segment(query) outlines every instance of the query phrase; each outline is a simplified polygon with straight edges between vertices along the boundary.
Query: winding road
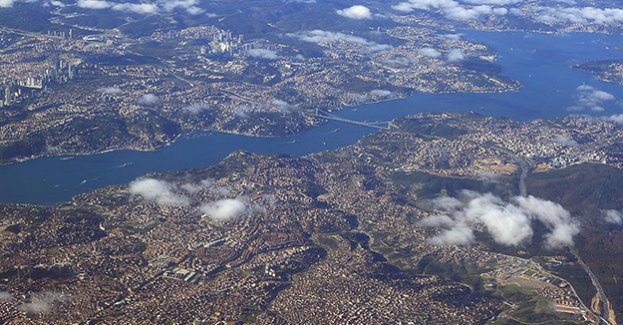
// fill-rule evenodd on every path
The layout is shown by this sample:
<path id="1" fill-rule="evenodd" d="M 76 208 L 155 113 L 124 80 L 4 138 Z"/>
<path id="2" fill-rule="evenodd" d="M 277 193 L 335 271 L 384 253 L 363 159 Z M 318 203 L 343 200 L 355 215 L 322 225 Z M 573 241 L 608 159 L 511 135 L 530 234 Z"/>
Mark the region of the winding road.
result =
<path id="1" fill-rule="evenodd" d="M 571 248 L 570 250 L 578 262 L 578 263 L 589 276 L 600 300 L 600 314 L 594 313 L 600 319 L 600 324 L 613 325 L 608 321 L 609 317 L 610 303 L 598 279 L 587 265 L 581 258 L 576 248 Z M 529 172 L 535 164 L 530 158 L 521 158 L 511 154 L 515 162 L 519 165 L 520 171 L 519 184 L 518 184 L 520 195 L 524 197 L 528 195 L 526 183 L 525 181 Z"/>
<path id="2" fill-rule="evenodd" d="M 570 250 L 577 260 L 579 265 L 582 267 L 589 276 L 593 285 L 595 288 L 600 301 L 600 313 L 599 318 L 601 324 L 611 325 L 612 324 L 608 321 L 609 317 L 610 304 L 605 292 L 598 279 L 590 269 L 581 258 L 576 248 L 571 248 Z"/>

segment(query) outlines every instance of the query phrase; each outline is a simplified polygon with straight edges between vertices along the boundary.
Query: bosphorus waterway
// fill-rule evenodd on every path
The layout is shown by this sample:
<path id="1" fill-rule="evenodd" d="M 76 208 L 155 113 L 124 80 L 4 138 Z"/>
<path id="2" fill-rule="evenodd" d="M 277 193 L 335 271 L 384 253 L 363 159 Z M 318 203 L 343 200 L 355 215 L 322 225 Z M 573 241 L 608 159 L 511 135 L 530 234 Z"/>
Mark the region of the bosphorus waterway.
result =
<path id="1" fill-rule="evenodd" d="M 605 111 L 597 113 L 581 112 L 586 114 L 605 115 L 622 114 L 623 109 L 618 100 L 623 98 L 623 87 L 595 80 L 589 73 L 572 68 L 573 64 L 605 59 L 623 59 L 623 36 L 582 33 L 556 35 L 515 32 L 476 32 L 470 31 L 463 34 L 469 40 L 489 45 L 498 55 L 498 62 L 502 68 L 503 74 L 521 82 L 523 86 L 519 91 L 504 93 L 482 94 L 457 93 L 453 94 L 417 94 L 408 98 L 363 105 L 346 109 L 337 113 L 341 117 L 362 121 L 384 121 L 420 112 L 458 112 L 475 111 L 482 114 L 501 116 L 522 120 L 564 116 L 570 114 L 568 107 L 573 106 L 577 99 L 576 87 L 586 84 L 615 95 L 617 99 L 604 105 Z M 280 153 L 299 156 L 352 144 L 375 129 L 332 121 L 320 126 L 297 135 L 279 138 L 260 138 L 218 133 L 197 134 L 179 139 L 169 146 L 153 152 L 144 152 L 125 150 L 83 156 L 43 158 L 9 165 L 0 166 L 0 202 L 51 204 L 69 200 L 74 195 L 109 185 L 126 183 L 147 173 L 181 169 L 206 167 L 215 164 L 232 152 L 242 150 L 258 153 Z"/>

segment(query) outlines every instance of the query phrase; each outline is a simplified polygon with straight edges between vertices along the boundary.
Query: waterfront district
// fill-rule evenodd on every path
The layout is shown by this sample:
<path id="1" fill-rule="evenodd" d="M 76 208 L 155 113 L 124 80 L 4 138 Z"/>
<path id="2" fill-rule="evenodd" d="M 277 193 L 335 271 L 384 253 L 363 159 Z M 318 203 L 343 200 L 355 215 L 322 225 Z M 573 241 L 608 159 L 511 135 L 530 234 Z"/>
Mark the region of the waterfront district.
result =
<path id="1" fill-rule="evenodd" d="M 513 323 L 517 322 L 598 323 L 601 318 L 612 323 L 620 316 L 622 289 L 616 281 L 623 268 L 620 245 L 614 240 L 621 237 L 621 201 L 622 127 L 614 121 L 587 117 L 575 117 L 527 122 L 469 114 L 422 114 L 393 121 L 393 128 L 367 136 L 352 146 L 299 158 L 235 152 L 215 167 L 149 175 L 123 186 L 114 186 L 77 196 L 70 202 L 56 206 L 1 205 L 0 323 L 191 323 L 244 322 L 265 324 L 306 323 Z"/>

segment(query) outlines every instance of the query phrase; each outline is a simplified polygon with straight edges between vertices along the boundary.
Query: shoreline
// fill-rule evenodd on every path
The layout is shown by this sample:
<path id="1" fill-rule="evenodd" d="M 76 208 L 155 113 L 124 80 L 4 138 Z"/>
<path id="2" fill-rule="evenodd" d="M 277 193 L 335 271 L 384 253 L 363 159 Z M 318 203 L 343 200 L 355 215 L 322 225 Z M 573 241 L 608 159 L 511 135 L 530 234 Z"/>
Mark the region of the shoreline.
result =
<path id="1" fill-rule="evenodd" d="M 314 127 L 324 124 L 326 120 L 316 125 L 305 127 L 299 132 L 281 136 L 262 135 L 215 129 L 197 130 L 193 130 L 181 133 L 173 139 L 162 145 L 151 148 L 146 148 L 126 146 L 93 151 L 77 152 L 45 153 L 38 155 L 27 157 L 23 157 L 0 161 L 0 166 L 8 166 L 27 162 L 40 159 L 70 157 L 80 157 L 90 155 L 95 155 L 118 151 L 155 152 L 172 144 L 181 138 L 198 133 L 217 132 L 227 134 L 239 135 L 247 137 L 266 138 L 273 138 L 286 137 L 299 134 Z M 509 77 L 504 74 L 500 73 L 500 76 L 507 77 L 510 81 L 517 82 L 518 86 L 507 89 L 487 91 L 446 91 L 430 92 L 414 90 L 412 93 L 405 96 L 400 96 L 380 99 L 351 105 L 345 105 L 329 110 L 332 112 L 339 112 L 356 107 L 361 106 L 376 104 L 388 101 L 402 100 L 421 94 L 433 94 L 437 95 L 463 93 L 468 94 L 485 94 L 506 93 L 519 92 L 524 86 L 524 82 Z M 576 34 L 582 34 L 606 36 L 617 36 L 617 34 L 598 31 L 563 31 L 563 32 L 509 28 L 507 29 L 480 29 L 468 27 L 454 29 L 453 31 L 463 35 L 469 40 L 469 33 L 514 33 L 551 35 L 562 36 L 570 36 Z M 608 80 L 603 80 L 593 75 L 594 79 L 607 83 L 616 84 Z M 492 44 L 475 40 L 475 41 L 488 47 Z M 500 55 L 496 52 L 496 58 Z M 575 69 L 572 65 L 570 68 Z"/>
<path id="2" fill-rule="evenodd" d="M 5 161 L 0 161 L 0 167 L 5 166 L 10 166 L 40 159 L 55 158 L 63 160 L 70 160 L 79 157 L 104 154 L 112 152 L 124 151 L 147 152 L 155 152 L 171 145 L 183 138 L 195 135 L 204 135 L 211 132 L 225 134 L 254 138 L 285 138 L 297 135 L 327 123 L 328 120 L 319 118 L 321 122 L 315 125 L 310 125 L 305 127 L 299 132 L 286 135 L 268 135 L 252 134 L 240 132 L 216 129 L 196 130 L 192 130 L 181 133 L 171 140 L 162 145 L 151 148 L 131 147 L 126 147 L 110 148 L 102 150 L 71 153 L 45 154 L 23 158 L 18 158 Z M 336 113 L 354 109 L 358 107 L 408 99 L 419 94 L 437 95 L 458 94 L 494 94 L 518 92 L 522 89 L 523 84 L 518 81 L 519 85 L 518 87 L 506 90 L 490 91 L 449 91 L 431 92 L 415 91 L 411 94 L 404 96 L 391 97 L 350 105 L 344 105 L 327 111 Z"/>

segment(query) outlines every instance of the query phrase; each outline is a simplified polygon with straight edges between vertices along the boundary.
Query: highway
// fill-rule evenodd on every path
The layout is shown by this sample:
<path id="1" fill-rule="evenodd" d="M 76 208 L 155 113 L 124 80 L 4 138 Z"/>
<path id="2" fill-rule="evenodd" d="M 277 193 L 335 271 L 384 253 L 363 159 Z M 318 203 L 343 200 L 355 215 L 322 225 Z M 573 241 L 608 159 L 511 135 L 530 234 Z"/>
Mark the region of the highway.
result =
<path id="1" fill-rule="evenodd" d="M 589 276 L 591 279 L 592 283 L 596 290 L 600 300 L 600 307 L 601 311 L 600 315 L 596 314 L 594 315 L 600 318 L 600 324 L 611 325 L 609 321 L 609 301 L 598 279 L 581 258 L 575 248 L 571 248 L 570 250 L 575 257 L 579 264 Z M 530 159 L 513 156 L 513 158 L 519 166 L 520 170 L 519 187 L 520 195 L 524 197 L 528 195 L 525 181 L 531 168 L 535 165 Z"/>
<path id="2" fill-rule="evenodd" d="M 609 317 L 610 304 L 605 292 L 598 279 L 590 269 L 581 258 L 578 253 L 576 248 L 569 249 L 573 254 L 577 260 L 579 265 L 584 269 L 591 279 L 592 283 L 596 290 L 600 301 L 600 308 L 601 312 L 599 316 L 601 323 L 602 324 L 608 325 L 612 324 L 608 321 Z"/>
<path id="3" fill-rule="evenodd" d="M 600 315 L 594 314 L 599 317 L 600 324 L 611 325 L 609 321 L 609 302 L 605 292 L 599 281 L 595 275 L 582 259 L 575 248 L 571 248 L 570 250 L 573 255 L 591 279 L 591 280 L 599 298 L 601 312 Z M 514 159 L 519 165 L 520 170 L 519 181 L 519 191 L 522 196 L 528 196 L 528 190 L 526 184 L 526 178 L 530 170 L 534 166 L 534 162 L 527 158 L 520 158 L 515 156 Z"/>

